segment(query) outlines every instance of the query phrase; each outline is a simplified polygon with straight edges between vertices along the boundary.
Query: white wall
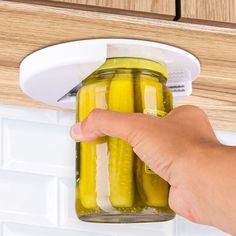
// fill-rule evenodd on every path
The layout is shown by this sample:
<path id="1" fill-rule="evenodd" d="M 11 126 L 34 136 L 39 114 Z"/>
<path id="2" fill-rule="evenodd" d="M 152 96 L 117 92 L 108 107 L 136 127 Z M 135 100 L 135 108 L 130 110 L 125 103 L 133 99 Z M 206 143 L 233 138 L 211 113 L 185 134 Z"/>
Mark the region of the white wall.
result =
<path id="1" fill-rule="evenodd" d="M 4 105 L 0 105 L 0 214 L 0 236 L 65 236 L 94 236 L 111 235 L 116 236 L 125 235 L 129 236 L 178 235 L 227 235 L 211 227 L 197 225 L 189 222 L 180 217 L 168 222 L 160 223 L 130 224 L 126 225 L 94 224 L 82 222 L 76 218 L 74 210 L 74 180 L 75 176 L 74 157 L 74 143 L 69 136 L 69 128 L 74 122 L 74 113 L 67 113 L 54 111 Z M 226 144 L 236 145 L 236 133 L 218 132 L 219 138 Z"/>

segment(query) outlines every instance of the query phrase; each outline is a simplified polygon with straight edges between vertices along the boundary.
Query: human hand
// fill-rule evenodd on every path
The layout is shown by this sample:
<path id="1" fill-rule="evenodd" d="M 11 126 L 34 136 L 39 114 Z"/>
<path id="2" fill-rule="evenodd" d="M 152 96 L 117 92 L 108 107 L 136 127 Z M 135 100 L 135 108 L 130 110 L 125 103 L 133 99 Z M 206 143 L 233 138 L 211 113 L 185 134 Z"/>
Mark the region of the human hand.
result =
<path id="1" fill-rule="evenodd" d="M 229 184 L 229 189 L 235 186 L 222 170 L 232 171 L 229 166 L 236 168 L 236 162 L 231 158 L 226 162 L 234 151 L 220 144 L 217 139 L 206 115 L 201 109 L 193 106 L 182 106 L 175 109 L 166 116 L 162 118 L 152 116 L 138 113 L 128 113 L 112 112 L 99 109 L 92 111 L 88 117 L 80 123 L 76 124 L 71 130 L 71 136 L 78 141 L 91 141 L 106 135 L 123 139 L 131 144 L 135 153 L 156 173 L 170 183 L 169 203 L 170 207 L 177 213 L 192 221 L 199 223 L 212 225 L 230 232 L 235 232 L 235 220 L 236 206 L 227 205 L 227 200 L 236 198 L 234 190 L 230 196 L 224 193 Z M 236 174 L 233 178 L 236 184 Z M 226 152 L 230 154 L 224 158 Z M 231 214 L 228 213 L 232 210 Z"/>

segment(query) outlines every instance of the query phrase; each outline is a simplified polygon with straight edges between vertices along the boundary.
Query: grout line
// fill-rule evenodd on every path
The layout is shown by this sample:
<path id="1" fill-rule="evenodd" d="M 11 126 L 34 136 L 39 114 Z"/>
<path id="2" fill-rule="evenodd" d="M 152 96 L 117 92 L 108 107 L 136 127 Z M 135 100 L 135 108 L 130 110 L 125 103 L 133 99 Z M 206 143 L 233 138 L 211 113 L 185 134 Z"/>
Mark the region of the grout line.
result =
<path id="1" fill-rule="evenodd" d="M 60 177 L 55 178 L 57 179 L 57 226 L 59 227 L 61 226 L 60 221 L 61 223 L 61 215 L 60 202 L 61 198 L 60 200 L 60 184 L 61 180 L 60 182 Z"/>
<path id="2" fill-rule="evenodd" d="M 175 221 L 175 236 L 178 236 L 178 225 L 177 220 L 177 216 L 176 214 Z"/>
<path id="3" fill-rule="evenodd" d="M 44 177 L 51 178 L 60 178 L 73 179 L 73 177 L 69 176 L 59 176 L 54 174 L 46 173 L 35 172 L 31 171 L 33 172 L 26 170 L 18 169 L 8 168 L 10 167 L 5 167 L 0 171 L 5 172 L 9 172 L 18 174 L 31 175 Z M 0 166 L 1 168 L 1 164 Z"/>
<path id="4" fill-rule="evenodd" d="M 178 21 L 181 17 L 181 0 L 175 0 L 175 19 L 174 17 L 173 21 Z"/>

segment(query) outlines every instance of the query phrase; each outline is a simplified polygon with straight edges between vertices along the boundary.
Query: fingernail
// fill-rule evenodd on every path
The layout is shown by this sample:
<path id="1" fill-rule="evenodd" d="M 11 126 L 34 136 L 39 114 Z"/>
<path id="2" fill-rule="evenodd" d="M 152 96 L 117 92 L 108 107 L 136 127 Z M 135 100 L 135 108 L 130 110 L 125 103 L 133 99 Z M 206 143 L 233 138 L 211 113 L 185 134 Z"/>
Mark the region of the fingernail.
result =
<path id="1" fill-rule="evenodd" d="M 77 123 L 71 127 L 70 132 L 71 137 L 76 141 L 80 141 L 81 137 L 81 123 Z"/>

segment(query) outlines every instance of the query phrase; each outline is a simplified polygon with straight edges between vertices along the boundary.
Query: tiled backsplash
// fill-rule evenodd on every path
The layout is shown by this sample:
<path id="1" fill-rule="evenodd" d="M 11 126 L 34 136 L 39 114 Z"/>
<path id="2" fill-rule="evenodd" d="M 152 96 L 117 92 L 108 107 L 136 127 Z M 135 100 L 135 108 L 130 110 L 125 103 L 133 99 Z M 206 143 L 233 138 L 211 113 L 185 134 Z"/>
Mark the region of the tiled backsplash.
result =
<path id="1" fill-rule="evenodd" d="M 163 235 L 167 236 L 178 235 L 227 235 L 222 232 L 214 228 L 191 223 L 179 216 L 174 220 L 168 222 L 158 223 L 132 224 L 96 224 L 79 221 L 76 217 L 74 207 L 74 178 L 75 174 L 74 159 L 75 155 L 74 150 L 74 143 L 69 136 L 69 128 L 74 122 L 74 113 L 70 112 L 60 112 L 49 110 L 0 105 L 0 186 L 0 236 L 95 236 L 103 236 L 107 235 L 118 236 L 141 236 L 146 235 L 150 236 Z M 236 133 L 222 132 L 217 132 L 218 137 L 223 143 L 231 145 L 236 145 Z"/>

